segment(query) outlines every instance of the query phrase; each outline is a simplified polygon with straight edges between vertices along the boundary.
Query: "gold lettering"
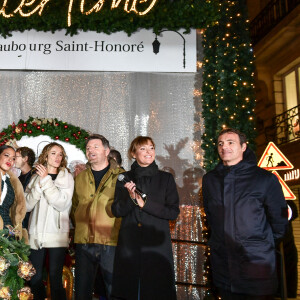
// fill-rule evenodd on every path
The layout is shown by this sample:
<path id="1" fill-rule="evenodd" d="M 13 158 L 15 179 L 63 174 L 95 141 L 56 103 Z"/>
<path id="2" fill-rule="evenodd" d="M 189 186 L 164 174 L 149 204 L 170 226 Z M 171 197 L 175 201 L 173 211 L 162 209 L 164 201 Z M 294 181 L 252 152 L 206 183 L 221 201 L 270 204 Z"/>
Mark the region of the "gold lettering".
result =
<path id="1" fill-rule="evenodd" d="M 117 8 L 122 0 L 113 0 L 112 2 L 111 9 L 116 8 Z"/>
<path id="2" fill-rule="evenodd" d="M 14 15 L 12 14 L 6 14 L 5 9 L 6 9 L 7 1 L 8 0 L 4 0 L 4 2 L 0 11 L 0 15 L 3 15 L 3 17 L 8 18 L 12 17 Z"/>
<path id="3" fill-rule="evenodd" d="M 128 14 L 130 11 L 129 9 L 128 11 L 128 6 L 129 0 L 126 0 L 124 8 L 124 9 Z"/>
<path id="4" fill-rule="evenodd" d="M 68 9 L 67 24 L 69 28 L 71 25 L 71 17 L 73 2 L 73 0 L 70 0 L 68 8 Z"/>
<path id="5" fill-rule="evenodd" d="M 24 17 L 28 17 L 32 15 L 36 12 L 38 11 L 38 13 L 41 17 L 44 7 L 50 0 L 42 0 L 31 12 L 27 12 L 27 13 L 23 11 L 24 7 L 29 7 L 36 3 L 34 2 L 39 2 L 35 0 L 31 0 L 30 2 L 27 2 L 27 0 L 22 0 L 19 6 L 15 9 L 14 13 L 19 13 L 20 15 Z"/>
<path id="6" fill-rule="evenodd" d="M 157 0 L 152 0 L 150 4 L 147 9 L 141 12 L 137 10 L 136 5 L 137 5 L 137 1 L 140 3 L 144 3 L 149 1 L 147 0 L 133 0 L 130 10 L 129 8 L 129 4 L 130 0 L 126 0 L 124 6 L 124 11 L 127 11 L 125 12 L 129 13 L 132 11 L 139 15 L 144 15 L 148 13 L 153 7 L 155 4 Z M 122 0 L 113 0 L 112 2 L 111 9 L 117 8 Z"/>
<path id="7" fill-rule="evenodd" d="M 157 0 L 152 0 L 151 4 L 149 6 L 146 10 L 142 12 L 138 12 L 139 15 L 144 15 L 146 14 L 152 9 L 155 4 Z M 141 4 L 143 2 L 148 2 L 148 0 L 140 0 Z M 136 3 L 136 0 L 135 1 Z M 134 8 L 135 10 L 135 7 Z"/>
<path id="8" fill-rule="evenodd" d="M 19 4 L 12 14 L 7 12 L 8 7 L 7 6 L 8 0 L 3 0 L 2 6 L 0 10 L 0 15 L 6 18 L 10 18 L 14 16 L 14 14 L 18 14 L 23 17 L 29 17 L 37 12 L 41 16 L 46 5 L 50 0 L 20 0 Z M 158 0 L 125 0 L 124 9 L 127 13 L 133 12 L 139 15 L 144 15 L 148 13 L 153 7 Z M 106 0 L 97 0 L 96 4 L 91 8 L 89 10 L 85 10 L 85 0 L 80 0 L 80 10 L 82 14 L 88 15 L 94 12 L 99 12 L 102 8 Z M 67 26 L 70 27 L 72 23 L 72 16 L 73 4 L 74 0 L 69 0 L 68 10 L 67 15 Z M 122 0 L 112 0 L 111 9 L 118 8 Z M 143 11 L 139 11 L 136 6 L 142 3 L 146 3 L 150 5 Z"/>
<path id="9" fill-rule="evenodd" d="M 99 0 L 89 11 L 85 12 L 84 11 L 85 0 L 81 0 L 80 9 L 83 14 L 88 15 L 95 11 L 96 13 L 100 11 L 105 1 L 106 0 Z"/>

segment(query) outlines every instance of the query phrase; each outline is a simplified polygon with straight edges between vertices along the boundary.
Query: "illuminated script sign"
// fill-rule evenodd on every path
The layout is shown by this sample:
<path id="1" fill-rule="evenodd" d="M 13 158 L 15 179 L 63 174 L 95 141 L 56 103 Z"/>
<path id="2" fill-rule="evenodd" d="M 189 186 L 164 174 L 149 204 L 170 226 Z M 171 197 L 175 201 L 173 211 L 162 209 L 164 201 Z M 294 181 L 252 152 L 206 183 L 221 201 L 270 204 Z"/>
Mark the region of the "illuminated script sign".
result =
<path id="1" fill-rule="evenodd" d="M 12 11 L 8 12 L 7 4 L 8 0 L 4 0 L 2 6 L 0 10 L 0 16 L 7 18 L 11 18 L 15 16 L 19 15 L 23 17 L 29 17 L 35 14 L 42 15 L 45 8 L 47 4 L 54 0 L 32 0 L 28 1 L 24 0 L 20 0 L 20 2 L 16 8 Z M 157 1 L 158 0 L 111 0 L 111 9 L 115 9 L 119 7 L 122 1 L 124 11 L 128 13 L 133 12 L 140 16 L 145 15 L 151 10 Z M 105 0 L 101 0 L 95 1 L 95 3 L 88 8 L 86 6 L 85 0 L 80 0 L 80 12 L 85 15 L 88 15 L 94 12 L 97 13 L 101 10 L 105 2 L 110 2 Z M 73 0 L 69 0 L 68 9 L 66 13 L 68 26 L 71 26 L 72 20 Z M 142 5 L 143 8 L 138 8 Z"/>

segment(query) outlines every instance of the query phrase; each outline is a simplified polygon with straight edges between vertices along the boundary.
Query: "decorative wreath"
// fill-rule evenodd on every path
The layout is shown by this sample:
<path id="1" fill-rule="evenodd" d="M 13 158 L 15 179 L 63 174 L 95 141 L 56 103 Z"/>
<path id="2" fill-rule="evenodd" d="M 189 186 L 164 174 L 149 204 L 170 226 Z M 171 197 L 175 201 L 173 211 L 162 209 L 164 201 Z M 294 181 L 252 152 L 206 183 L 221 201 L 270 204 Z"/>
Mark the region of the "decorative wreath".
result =
<path id="1" fill-rule="evenodd" d="M 0 136 L 0 146 L 4 145 L 10 141 L 16 140 L 20 140 L 24 136 L 32 136 L 47 135 L 54 140 L 60 140 L 74 145 L 78 148 L 84 152 L 85 150 L 85 141 L 88 137 L 89 133 L 79 127 L 60 121 L 55 118 L 40 118 L 42 119 L 30 117 L 27 121 L 21 119 L 16 125 L 14 122 L 6 128 L 1 131 Z"/>

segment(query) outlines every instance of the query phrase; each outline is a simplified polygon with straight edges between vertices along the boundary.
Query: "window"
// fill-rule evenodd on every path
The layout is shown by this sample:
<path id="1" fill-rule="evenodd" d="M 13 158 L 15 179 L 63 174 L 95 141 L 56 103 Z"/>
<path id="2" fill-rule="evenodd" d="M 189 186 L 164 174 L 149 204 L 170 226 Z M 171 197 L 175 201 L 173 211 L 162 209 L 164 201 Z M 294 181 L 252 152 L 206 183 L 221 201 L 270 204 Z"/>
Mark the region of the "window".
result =
<path id="1" fill-rule="evenodd" d="M 286 110 L 288 110 L 298 105 L 298 99 L 297 95 L 299 92 L 299 78 L 298 81 L 298 85 L 297 82 L 297 78 L 295 77 L 299 77 L 300 68 L 298 68 L 298 72 L 296 72 L 296 70 L 293 71 L 284 76 L 284 88 L 285 94 L 284 92 L 286 106 Z"/>
<path id="2" fill-rule="evenodd" d="M 284 92 L 284 96 L 286 112 L 284 113 L 287 115 L 288 139 L 290 141 L 295 139 L 300 138 L 299 119 L 300 119 L 299 115 L 300 111 L 299 112 L 300 102 L 300 65 L 297 66 L 290 70 L 283 76 Z"/>

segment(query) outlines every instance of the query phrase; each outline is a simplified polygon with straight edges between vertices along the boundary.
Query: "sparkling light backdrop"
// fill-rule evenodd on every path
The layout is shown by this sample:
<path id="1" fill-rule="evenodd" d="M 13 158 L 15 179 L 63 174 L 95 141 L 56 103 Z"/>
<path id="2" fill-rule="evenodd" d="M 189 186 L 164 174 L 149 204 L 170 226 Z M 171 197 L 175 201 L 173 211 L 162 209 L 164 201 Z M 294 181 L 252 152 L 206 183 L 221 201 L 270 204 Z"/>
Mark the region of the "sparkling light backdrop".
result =
<path id="1" fill-rule="evenodd" d="M 73 124 L 93 133 L 100 133 L 107 137 L 113 147 L 120 151 L 123 157 L 125 170 L 131 167 L 126 155 L 128 147 L 132 139 L 139 135 L 150 135 L 156 143 L 156 161 L 160 167 L 172 173 L 176 179 L 181 201 L 181 214 L 172 229 L 172 236 L 176 241 L 174 245 L 174 254 L 176 273 L 176 280 L 183 283 L 189 283 L 202 285 L 206 283 L 203 266 L 206 259 L 204 253 L 206 245 L 193 242 L 205 243 L 202 233 L 204 227 L 198 194 L 199 187 L 203 173 L 202 167 L 201 136 L 203 132 L 203 123 L 201 119 L 201 90 L 202 80 L 201 73 L 141 73 L 119 72 L 75 72 L 7 71 L 1 70 L 0 75 L 0 128 L 4 128 L 20 119 L 26 120 L 29 116 L 41 118 L 55 118 Z M 178 299 L 203 299 L 204 288 L 193 286 L 187 287 L 178 285 Z"/>
<path id="2" fill-rule="evenodd" d="M 169 74 L 88 72 L 34 72 L 0 71 L 0 86 L 1 90 L 0 99 L 0 127 L 3 128 L 21 119 L 25 120 L 30 116 L 42 118 L 57 118 L 87 130 L 93 133 L 100 133 L 107 137 L 113 147 L 120 151 L 124 160 L 124 166 L 127 170 L 130 164 L 127 159 L 126 153 L 131 140 L 138 135 L 149 135 L 153 137 L 157 147 L 157 160 L 161 167 L 166 166 L 170 167 L 174 170 L 178 184 L 182 185 L 182 177 L 185 170 L 201 164 L 201 159 L 196 159 L 195 147 L 199 157 L 200 147 L 200 141 L 194 139 L 195 129 L 194 119 L 195 115 L 194 94 L 195 74 Z"/>

